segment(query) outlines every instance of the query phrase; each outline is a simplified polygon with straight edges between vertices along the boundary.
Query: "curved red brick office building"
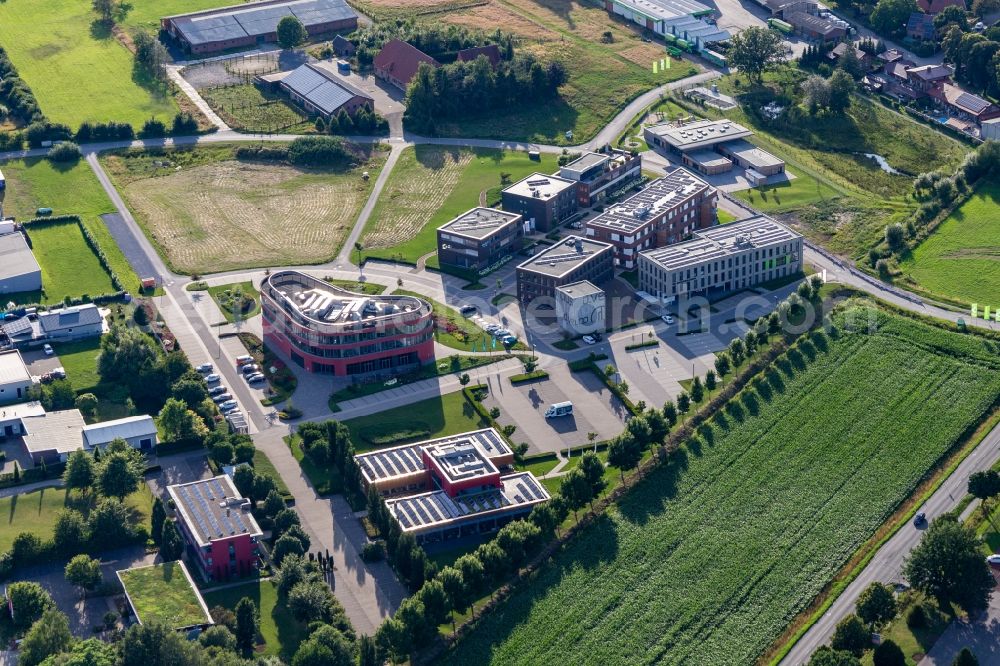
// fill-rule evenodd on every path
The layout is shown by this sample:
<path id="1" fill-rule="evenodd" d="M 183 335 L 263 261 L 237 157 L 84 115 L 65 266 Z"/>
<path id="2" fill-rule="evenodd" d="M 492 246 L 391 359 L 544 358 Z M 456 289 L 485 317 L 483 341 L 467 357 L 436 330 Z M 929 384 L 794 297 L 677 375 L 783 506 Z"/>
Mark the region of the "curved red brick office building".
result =
<path id="1" fill-rule="evenodd" d="M 264 341 L 270 347 L 281 352 L 307 371 L 342 376 L 378 373 L 386 374 L 432 361 L 434 357 L 433 322 L 431 306 L 421 299 L 403 295 L 370 296 L 351 292 L 298 271 L 280 271 L 267 276 L 261 287 Z"/>

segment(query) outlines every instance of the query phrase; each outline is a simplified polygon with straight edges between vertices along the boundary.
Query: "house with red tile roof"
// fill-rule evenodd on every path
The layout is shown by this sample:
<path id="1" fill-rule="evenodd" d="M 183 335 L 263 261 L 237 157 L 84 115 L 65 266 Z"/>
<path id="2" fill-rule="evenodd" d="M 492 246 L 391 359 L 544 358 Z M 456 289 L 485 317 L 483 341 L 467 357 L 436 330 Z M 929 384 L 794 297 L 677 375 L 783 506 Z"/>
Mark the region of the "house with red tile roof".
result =
<path id="1" fill-rule="evenodd" d="M 494 44 L 484 46 L 474 47 L 460 50 L 457 54 L 457 60 L 463 62 L 472 62 L 482 55 L 487 57 L 492 67 L 495 69 L 501 60 L 501 54 L 498 46 Z"/>
<path id="2" fill-rule="evenodd" d="M 373 64 L 376 76 L 405 91 L 421 63 L 426 63 L 436 68 L 441 66 L 435 59 L 406 42 L 394 39 L 386 43 L 374 59 Z"/>

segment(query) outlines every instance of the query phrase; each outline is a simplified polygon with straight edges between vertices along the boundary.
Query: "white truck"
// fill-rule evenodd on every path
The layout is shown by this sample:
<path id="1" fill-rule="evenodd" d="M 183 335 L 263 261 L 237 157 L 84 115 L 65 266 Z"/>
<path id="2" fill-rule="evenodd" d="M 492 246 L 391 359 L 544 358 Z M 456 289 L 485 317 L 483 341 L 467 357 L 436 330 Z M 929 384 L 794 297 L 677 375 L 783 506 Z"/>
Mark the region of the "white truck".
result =
<path id="1" fill-rule="evenodd" d="M 551 418 L 563 416 L 572 415 L 573 411 L 573 406 L 572 402 L 567 401 L 565 402 L 556 403 L 548 407 L 544 415 L 547 418 Z"/>

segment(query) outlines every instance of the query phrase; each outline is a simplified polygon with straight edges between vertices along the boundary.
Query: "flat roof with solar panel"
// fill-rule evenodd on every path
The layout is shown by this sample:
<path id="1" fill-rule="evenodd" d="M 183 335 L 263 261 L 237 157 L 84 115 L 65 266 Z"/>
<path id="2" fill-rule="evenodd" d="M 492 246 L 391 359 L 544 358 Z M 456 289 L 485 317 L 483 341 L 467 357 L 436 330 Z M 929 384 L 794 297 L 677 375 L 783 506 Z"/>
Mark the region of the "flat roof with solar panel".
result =
<path id="1" fill-rule="evenodd" d="M 683 168 L 679 168 L 651 182 L 641 191 L 619 203 L 611 206 L 603 213 L 587 222 L 587 228 L 606 228 L 618 233 L 631 234 L 653 221 L 709 189 L 709 184 L 697 176 Z"/>
<path id="2" fill-rule="evenodd" d="M 229 475 L 221 475 L 211 478 L 188 483 L 168 486 L 167 490 L 176 508 L 200 546 L 208 546 L 211 542 L 243 535 L 260 536 L 262 532 L 250 511 L 251 502 L 240 495 Z"/>
<path id="3" fill-rule="evenodd" d="M 493 472 L 497 471 L 496 464 L 507 464 L 505 461 L 513 456 L 513 452 L 497 431 L 492 428 L 484 429 L 390 448 L 374 450 L 356 455 L 355 459 L 367 483 L 378 485 L 424 476 L 427 472 L 423 456 L 425 450 L 439 452 L 445 467 L 456 467 L 454 459 L 449 460 L 449 456 L 457 449 L 474 449 L 478 457 L 491 467 Z"/>
<path id="4" fill-rule="evenodd" d="M 569 273 L 604 252 L 613 252 L 614 247 L 610 244 L 578 236 L 569 236 L 542 251 L 525 261 L 517 267 L 517 271 L 529 271 L 553 277 L 560 277 Z"/>
<path id="5" fill-rule="evenodd" d="M 719 120 L 702 120 L 678 125 L 671 123 L 664 123 L 646 127 L 644 131 L 661 139 L 679 152 L 684 152 L 704 149 L 726 142 L 751 136 L 753 132 L 739 124 L 727 119 Z"/>
<path id="6" fill-rule="evenodd" d="M 575 188 L 576 182 L 571 180 L 552 175 L 548 175 L 536 172 L 504 189 L 504 193 L 527 198 L 536 198 L 545 200 L 553 197 L 570 188 Z"/>
<path id="7" fill-rule="evenodd" d="M 499 518 L 512 513 L 523 514 L 536 505 L 549 500 L 550 496 L 542 484 L 529 472 L 521 472 L 501 477 L 499 487 L 481 492 L 452 497 L 442 490 L 433 491 L 407 497 L 387 500 L 386 504 L 390 512 L 396 519 L 403 532 L 416 534 L 454 527 L 458 527 L 467 522 L 476 522 L 492 517 Z"/>
<path id="8" fill-rule="evenodd" d="M 476 207 L 460 215 L 439 227 L 437 231 L 478 240 L 484 239 L 504 229 L 509 225 L 518 223 L 523 217 L 519 214 L 486 207 Z"/>

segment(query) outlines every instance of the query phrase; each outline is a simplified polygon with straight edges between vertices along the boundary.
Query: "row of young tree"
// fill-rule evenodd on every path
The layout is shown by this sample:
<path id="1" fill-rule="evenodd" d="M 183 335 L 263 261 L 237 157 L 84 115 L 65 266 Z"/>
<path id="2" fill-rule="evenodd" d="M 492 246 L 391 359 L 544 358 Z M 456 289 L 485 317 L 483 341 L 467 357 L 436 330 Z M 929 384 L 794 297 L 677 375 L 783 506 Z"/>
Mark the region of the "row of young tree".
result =
<path id="1" fill-rule="evenodd" d="M 494 113 L 498 110 L 527 103 L 540 104 L 557 96 L 559 87 L 565 83 L 567 78 L 565 66 L 559 60 L 544 64 L 528 53 L 518 53 L 510 60 L 502 60 L 495 69 L 484 55 L 471 62 L 457 62 L 435 68 L 423 62 L 407 89 L 404 122 L 413 130 L 433 135 L 439 122 L 461 117 L 473 117 Z"/>

